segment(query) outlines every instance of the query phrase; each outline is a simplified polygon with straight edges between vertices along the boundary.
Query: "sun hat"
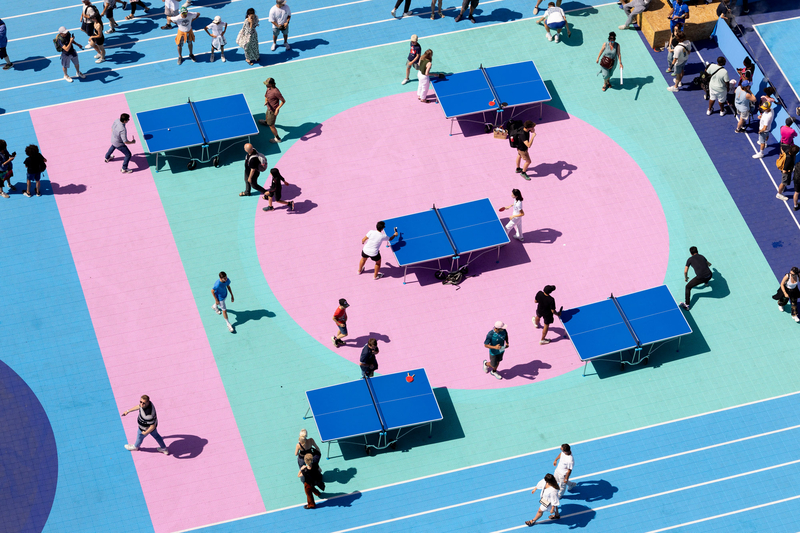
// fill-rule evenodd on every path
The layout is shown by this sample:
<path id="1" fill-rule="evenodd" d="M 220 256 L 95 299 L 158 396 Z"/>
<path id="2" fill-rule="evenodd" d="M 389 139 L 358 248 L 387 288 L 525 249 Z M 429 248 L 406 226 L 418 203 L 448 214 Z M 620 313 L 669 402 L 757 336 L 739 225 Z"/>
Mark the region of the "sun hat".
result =
<path id="1" fill-rule="evenodd" d="M 501 321 L 496 321 L 494 325 L 494 328 L 499 329 L 505 329 L 505 324 Z"/>

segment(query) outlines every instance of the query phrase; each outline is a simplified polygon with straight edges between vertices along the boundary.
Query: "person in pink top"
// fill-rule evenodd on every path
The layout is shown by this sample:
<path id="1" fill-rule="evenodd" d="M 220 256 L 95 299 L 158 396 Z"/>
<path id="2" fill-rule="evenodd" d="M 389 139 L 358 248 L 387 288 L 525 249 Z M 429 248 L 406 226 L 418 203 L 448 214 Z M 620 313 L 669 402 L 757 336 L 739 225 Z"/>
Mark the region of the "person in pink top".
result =
<path id="1" fill-rule="evenodd" d="M 798 135 L 796 131 L 792 128 L 793 120 L 790 116 L 786 118 L 785 125 L 780 128 L 780 141 L 782 150 L 789 145 L 794 144 L 794 139 Z"/>

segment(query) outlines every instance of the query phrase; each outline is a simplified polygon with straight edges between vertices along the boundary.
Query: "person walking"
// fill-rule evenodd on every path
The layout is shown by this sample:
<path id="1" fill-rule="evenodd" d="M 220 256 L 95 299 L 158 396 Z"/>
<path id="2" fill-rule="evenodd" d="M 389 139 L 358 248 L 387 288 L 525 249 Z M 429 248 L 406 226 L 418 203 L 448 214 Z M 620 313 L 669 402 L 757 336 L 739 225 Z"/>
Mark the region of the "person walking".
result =
<path id="1" fill-rule="evenodd" d="M 105 62 L 106 52 L 104 46 L 104 42 L 105 36 L 103 32 L 103 24 L 98 16 L 93 16 L 90 21 L 94 28 L 92 35 L 89 37 L 88 46 L 94 49 L 97 53 L 95 56 L 95 63 L 99 64 Z"/>
<path id="2" fill-rule="evenodd" d="M 433 53 L 431 49 L 427 49 L 420 58 L 419 64 L 417 97 L 419 101 L 425 103 L 429 103 L 427 98 L 430 85 L 430 80 L 432 64 L 432 55 Z"/>
<path id="3" fill-rule="evenodd" d="M 13 68 L 13 64 L 9 58 L 7 51 L 7 45 L 8 41 L 7 36 L 7 28 L 5 23 L 0 18 L 0 59 L 4 60 L 6 64 L 3 67 L 4 71 Z"/>
<path id="4" fill-rule="evenodd" d="M 529 154 L 529 150 L 536 136 L 535 127 L 535 123 L 529 120 L 524 122 L 522 130 L 515 134 L 516 140 L 517 157 L 515 162 L 516 166 L 516 173 L 521 174 L 524 179 L 528 181 L 531 179 L 527 174 L 527 170 L 531 162 L 531 158 Z M 523 160 L 524 164 L 520 166 Z"/>
<path id="5" fill-rule="evenodd" d="M 222 22 L 221 17 L 217 16 L 213 19 L 212 23 L 205 27 L 205 31 L 212 39 L 210 57 L 210 62 L 215 62 L 215 50 L 220 50 L 220 57 L 222 62 L 226 62 L 226 59 L 224 55 L 224 48 L 227 43 L 225 38 L 225 34 L 227 30 L 227 23 Z"/>
<path id="6" fill-rule="evenodd" d="M 609 32 L 608 41 L 602 46 L 596 61 L 601 66 L 601 72 L 604 83 L 603 84 L 602 90 L 605 91 L 612 86 L 610 79 L 618 62 L 620 70 L 623 68 L 621 56 L 621 50 L 620 46 L 616 41 L 616 36 L 615 32 Z"/>
<path id="7" fill-rule="evenodd" d="M 215 303 L 212 305 L 212 309 L 218 314 L 222 315 L 230 332 L 234 334 L 234 327 L 229 321 L 225 301 L 229 291 L 231 296 L 231 302 L 234 303 L 234 296 L 231 285 L 231 281 L 225 272 L 221 271 L 219 274 L 219 279 L 216 280 L 212 288 L 212 295 L 214 298 Z"/>
<path id="8" fill-rule="evenodd" d="M 554 322 L 554 316 L 560 316 L 561 312 L 555 310 L 556 306 L 555 300 L 550 294 L 557 289 L 554 285 L 546 285 L 543 290 L 538 292 L 535 296 L 535 302 L 537 305 L 536 313 L 533 321 L 536 329 L 543 328 L 540 345 L 545 345 L 551 342 L 546 336 L 549 330 L 550 325 Z M 544 327 L 541 326 L 540 320 L 544 320 Z"/>
<path id="9" fill-rule="evenodd" d="M 307 504 L 303 506 L 306 509 L 313 509 L 317 506 L 315 504 L 314 495 L 321 498 L 321 494 L 317 487 L 323 491 L 325 490 L 325 486 L 322 473 L 318 464 L 313 462 L 313 457 L 311 453 L 304 455 L 304 464 L 300 469 L 298 476 L 303 483 L 305 492 L 307 499 Z"/>
<path id="10" fill-rule="evenodd" d="M 27 157 L 23 162 L 27 172 L 26 181 L 26 190 L 23 194 L 27 197 L 31 198 L 31 182 L 35 182 L 35 190 L 36 196 L 41 196 L 40 189 L 40 183 L 41 175 L 46 169 L 46 164 L 47 160 L 40 152 L 38 146 L 31 144 L 26 147 L 25 152 Z"/>
<path id="11" fill-rule="evenodd" d="M 687 260 L 684 271 L 684 278 L 687 283 L 685 287 L 685 303 L 681 302 L 680 307 L 689 311 L 690 303 L 691 289 L 699 285 L 708 283 L 712 277 L 712 273 L 709 268 L 711 265 L 703 255 L 699 254 L 696 245 L 689 248 L 690 256 Z M 694 269 L 695 277 L 689 282 L 688 271 L 690 266 Z"/>
<path id="12" fill-rule="evenodd" d="M 785 189 L 792 181 L 792 174 L 796 163 L 798 151 L 800 153 L 800 147 L 790 143 L 785 149 L 781 148 L 785 156 L 783 166 L 779 167 L 782 173 L 782 178 L 776 196 L 776 198 L 782 201 L 789 200 L 783 193 Z M 798 194 L 798 190 L 795 186 L 795 199 L 794 204 L 797 205 L 796 199 Z"/>
<path id="13" fill-rule="evenodd" d="M 169 456 L 169 451 L 163 439 L 157 431 L 158 422 L 156 410 L 148 395 L 142 395 L 140 399 L 139 406 L 124 411 L 121 415 L 123 417 L 134 411 L 138 411 L 138 417 L 137 421 L 138 425 L 137 433 L 137 437 L 134 444 L 125 444 L 124 448 L 129 451 L 138 451 L 144 439 L 147 435 L 151 435 L 156 441 L 158 445 L 157 451 Z"/>
<path id="14" fill-rule="evenodd" d="M 509 346 L 508 337 L 505 324 L 501 321 L 496 321 L 492 330 L 487 333 L 484 343 L 484 347 L 488 349 L 490 356 L 489 361 L 483 360 L 483 371 L 490 374 L 500 381 L 504 378 L 497 372 L 499 365 L 503 358 L 504 352 Z"/>
<path id="15" fill-rule="evenodd" d="M 126 20 L 130 20 L 134 18 L 137 6 L 142 8 L 145 13 L 149 13 L 150 9 L 148 5 L 142 0 L 127 0 L 131 8 L 131 13 L 126 18 Z M 123 1 L 123 10 L 125 7 L 125 1 Z"/>
<path id="16" fill-rule="evenodd" d="M 266 193 L 266 190 L 258 184 L 258 179 L 260 175 L 261 162 L 258 151 L 249 143 L 244 144 L 244 150 L 247 154 L 244 163 L 244 170 L 245 190 L 238 195 L 241 196 L 250 196 L 251 192 L 251 188 L 256 190 L 262 195 Z"/>
<path id="17" fill-rule="evenodd" d="M 411 69 L 419 70 L 419 63 L 421 56 L 421 47 L 418 42 L 418 36 L 415 34 L 411 36 L 410 49 L 407 59 L 405 77 L 401 83 L 402 86 L 409 82 L 410 72 Z"/>
<path id="18" fill-rule="evenodd" d="M 384 231 L 386 222 L 380 221 L 376 225 L 376 229 L 368 231 L 362 241 L 362 250 L 358 270 L 359 275 L 363 272 L 367 258 L 373 260 L 375 265 L 373 279 L 377 280 L 384 276 L 379 271 L 381 264 L 380 246 L 385 242 L 391 242 L 398 234 L 397 228 L 394 228 L 394 232 L 391 236 L 387 236 Z"/>
<path id="19" fill-rule="evenodd" d="M 543 16 L 537 20 L 537 24 L 543 24 L 546 31 L 546 37 L 548 41 L 552 41 L 559 42 L 562 29 L 566 28 L 568 37 L 571 37 L 571 32 L 569 28 L 565 13 L 562 8 L 556 6 L 554 2 L 549 2 L 548 7 Z M 554 38 L 550 32 L 551 28 L 557 32 Z"/>
<path id="20" fill-rule="evenodd" d="M 345 341 L 341 340 L 348 335 L 347 324 L 347 315 L 346 310 L 349 306 L 349 303 L 344 298 L 340 298 L 338 307 L 337 307 L 333 315 L 333 320 L 336 324 L 338 328 L 338 333 L 331 338 L 335 347 L 339 347 L 345 345 Z"/>
<path id="21" fill-rule="evenodd" d="M 749 119 L 751 112 L 751 104 L 753 104 L 757 101 L 756 96 L 752 94 L 750 81 L 745 79 L 740 82 L 735 91 L 734 96 L 734 103 L 735 109 L 738 115 L 738 120 L 735 132 L 740 133 L 745 132 L 745 122 Z"/>
<path id="22" fill-rule="evenodd" d="M 552 510 L 553 514 L 549 515 L 549 519 L 554 520 L 559 519 L 558 509 L 560 502 L 558 495 L 559 486 L 553 474 L 547 473 L 531 492 L 533 495 L 537 490 L 541 490 L 540 503 L 538 511 L 534 518 L 525 522 L 528 527 L 533 527 L 536 523 L 546 511 Z"/>
<path id="23" fill-rule="evenodd" d="M 691 46 L 691 42 L 687 40 L 685 35 L 682 31 L 678 31 L 677 36 L 678 43 L 673 50 L 673 61 L 671 67 L 672 75 L 675 79 L 674 85 L 669 86 L 667 90 L 673 92 L 677 92 L 682 85 L 682 80 L 684 73 L 684 69 L 690 55 Z"/>
<path id="24" fill-rule="evenodd" d="M 641 13 L 647 10 L 648 7 L 651 0 L 631 0 L 621 6 L 627 17 L 626 22 L 618 27 L 618 29 L 623 30 L 630 28 L 637 16 Z"/>
<path id="25" fill-rule="evenodd" d="M 473 15 L 475 8 L 479 5 L 479 0 L 463 0 L 462 5 L 460 12 L 456 17 L 454 22 L 460 22 L 462 19 L 465 12 L 469 7 L 468 18 L 473 24 L 477 22 L 474 20 Z M 440 4 L 440 12 L 441 10 L 441 2 Z"/>
<path id="26" fill-rule="evenodd" d="M 281 201 L 282 189 L 282 185 L 290 185 L 282 176 L 277 168 L 273 168 L 270 170 L 271 178 L 271 184 L 269 190 L 264 194 L 263 198 L 268 201 L 268 205 L 262 209 L 265 211 L 270 211 L 274 210 L 273 201 L 286 205 L 289 211 L 294 210 L 294 201 Z"/>
<path id="27" fill-rule="evenodd" d="M 9 195 L 2 190 L 3 185 L 7 182 L 9 187 L 9 191 L 16 191 L 16 187 L 12 184 L 11 179 L 13 176 L 13 161 L 16 156 L 16 152 L 12 153 L 8 152 L 7 144 L 5 140 L 0 139 L 0 195 L 4 198 L 9 198 Z"/>
<path id="28" fill-rule="evenodd" d="M 412 16 L 410 9 L 411 0 L 397 0 L 395 6 L 391 11 L 391 15 L 396 18 L 396 12 L 399 7 L 401 3 L 405 2 L 404 8 L 403 12 L 402 17 Z"/>
<path id="29" fill-rule="evenodd" d="M 566 490 L 571 490 L 576 486 L 575 482 L 569 481 L 574 465 L 574 459 L 572 455 L 570 445 L 565 443 L 561 445 L 559 454 L 554 461 L 552 466 L 556 467 L 554 475 L 559 486 L 558 495 L 559 500 L 562 498 Z"/>
<path id="30" fill-rule="evenodd" d="M 163 30 L 168 30 L 172 28 L 171 18 L 176 17 L 180 15 L 180 8 L 178 0 L 162 0 L 165 5 L 164 12 L 166 20 L 166 24 L 160 28 Z"/>
<path id="31" fill-rule="evenodd" d="M 514 198 L 514 202 L 509 206 L 503 208 L 503 210 L 514 209 L 508 223 L 505 227 L 507 231 L 515 230 L 514 238 L 521 242 L 524 242 L 524 236 L 522 230 L 522 217 L 525 215 L 523 207 L 523 198 L 519 189 L 512 189 L 512 198 Z"/>
<path id="32" fill-rule="evenodd" d="M 792 267 L 790 271 L 782 278 L 780 286 L 776 294 L 773 298 L 778 300 L 778 305 L 779 311 L 784 312 L 786 303 L 791 302 L 791 315 L 794 321 L 800 323 L 800 318 L 798 314 L 797 302 L 800 297 L 800 289 L 797 284 L 800 280 L 800 269 L 797 267 Z"/>
<path id="33" fill-rule="evenodd" d="M 378 369 L 378 364 L 376 356 L 379 352 L 377 344 L 377 339 L 373 338 L 369 338 L 368 342 L 362 349 L 360 359 L 360 366 L 362 374 L 362 378 L 367 377 L 371 378 L 374 376 L 374 372 Z"/>
<path id="34" fill-rule="evenodd" d="M 246 17 L 237 39 L 237 43 L 244 51 L 246 62 L 251 66 L 258 62 L 260 58 L 258 35 L 256 29 L 259 25 L 259 19 L 253 8 L 249 8 L 246 13 Z"/>
<path id="35" fill-rule="evenodd" d="M 128 141 L 126 126 L 130 119 L 130 115 L 124 112 L 112 125 L 111 145 L 105 155 L 104 161 L 107 163 L 113 160 L 113 152 L 116 150 L 120 151 L 124 157 L 121 172 L 126 174 L 133 172 L 127 168 L 132 155 L 126 145 L 131 144 L 135 144 L 135 139 Z"/>
<path id="36" fill-rule="evenodd" d="M 263 82 L 267 88 L 265 94 L 265 107 L 267 107 L 265 118 L 264 120 L 258 120 L 259 124 L 268 126 L 273 134 L 273 138 L 269 142 L 278 143 L 282 140 L 278 134 L 276 127 L 276 120 L 280 110 L 286 102 L 281 92 L 276 86 L 274 78 L 269 78 Z"/>
<path id="37" fill-rule="evenodd" d="M 285 0 L 276 0 L 276 4 L 269 10 L 268 21 L 272 24 L 273 44 L 270 50 L 275 51 L 277 47 L 277 39 L 279 34 L 283 33 L 284 46 L 287 51 L 291 50 L 288 40 L 289 23 L 291 18 L 291 11 L 288 5 L 286 5 Z"/>
<path id="38" fill-rule="evenodd" d="M 63 25 L 58 31 L 58 35 L 56 38 L 56 43 L 61 52 L 60 59 L 65 81 L 72 83 L 73 79 L 68 75 L 67 70 L 71 62 L 76 70 L 76 75 L 83 80 L 85 76 L 80 70 L 79 59 L 75 47 L 76 45 L 83 49 L 83 46 L 75 42 L 74 37 Z"/>
<path id="39" fill-rule="evenodd" d="M 94 33 L 94 25 L 92 19 L 94 17 L 101 17 L 100 12 L 91 2 L 91 0 L 83 0 L 82 10 L 79 21 L 81 26 L 81 30 L 90 38 Z"/>
<path id="40" fill-rule="evenodd" d="M 309 438 L 306 429 L 302 429 L 299 434 L 298 442 L 295 449 L 295 453 L 298 463 L 298 467 L 301 467 L 305 464 L 304 459 L 307 454 L 311 454 L 314 463 L 318 463 L 321 457 L 321 452 L 319 447 L 313 438 Z"/>
<path id="41" fill-rule="evenodd" d="M 720 116 L 725 116 L 725 105 L 727 104 L 728 86 L 730 81 L 728 73 L 725 67 L 727 62 L 724 56 L 719 56 L 717 60 L 717 69 L 711 73 L 710 66 L 706 68 L 710 76 L 709 82 L 709 103 L 706 115 L 711 115 L 714 111 L 714 102 L 718 100 L 720 108 Z"/>
<path id="42" fill-rule="evenodd" d="M 167 17 L 167 24 L 174 22 L 177 26 L 178 30 L 175 40 L 178 52 L 178 56 L 177 64 L 181 65 L 183 61 L 182 48 L 184 43 L 188 44 L 189 56 L 190 61 L 196 62 L 196 58 L 193 54 L 193 45 L 195 38 L 192 28 L 192 22 L 201 15 L 195 12 L 190 13 L 186 7 L 181 7 L 179 16 L 173 17 Z"/>
<path id="43" fill-rule="evenodd" d="M 108 21 L 109 25 L 109 29 L 105 31 L 105 34 L 111 34 L 115 32 L 117 27 L 119 26 L 114 17 L 114 10 L 118 1 L 120 0 L 104 0 L 104 4 L 103 9 L 101 13 L 101 17 L 103 17 Z"/>
<path id="44" fill-rule="evenodd" d="M 761 112 L 759 123 L 759 146 L 760 150 L 751 157 L 755 159 L 761 159 L 764 155 L 764 151 L 766 148 L 772 126 L 774 115 L 773 111 L 769 102 L 763 102 L 759 108 Z"/>

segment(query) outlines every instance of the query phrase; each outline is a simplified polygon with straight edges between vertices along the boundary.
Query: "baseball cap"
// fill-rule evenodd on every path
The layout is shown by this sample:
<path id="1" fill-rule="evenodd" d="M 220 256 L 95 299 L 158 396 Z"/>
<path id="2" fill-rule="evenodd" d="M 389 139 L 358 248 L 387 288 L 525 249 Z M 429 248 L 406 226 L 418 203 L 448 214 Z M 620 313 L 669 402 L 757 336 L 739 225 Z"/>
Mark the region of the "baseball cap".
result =
<path id="1" fill-rule="evenodd" d="M 411 36 L 411 41 L 416 43 L 417 41 L 418 43 L 418 36 L 415 34 Z"/>
<path id="2" fill-rule="evenodd" d="M 748 80 L 742 80 L 741 85 L 743 87 L 748 87 L 752 85 L 752 84 L 753 83 Z"/>
<path id="3" fill-rule="evenodd" d="M 761 106 L 760 104 L 760 109 L 764 111 L 770 110 L 771 106 L 770 102 L 762 102 Z"/>
<path id="4" fill-rule="evenodd" d="M 263 83 L 263 84 L 268 86 L 270 83 L 271 81 L 274 85 L 274 79 L 272 78 L 267 78 Z"/>
<path id="5" fill-rule="evenodd" d="M 180 13 L 188 13 L 188 9 L 185 7 L 181 7 L 180 9 Z"/>
<path id="6" fill-rule="evenodd" d="M 58 31 L 59 34 L 62 34 L 67 33 L 67 29 L 63 26 L 61 26 Z"/>
<path id="7" fill-rule="evenodd" d="M 339 305 L 345 308 L 349 307 L 349 305 L 345 298 L 343 298 L 339 300 Z M 280 1 L 282 0 L 277 0 Z"/>
<path id="8" fill-rule="evenodd" d="M 220 16 L 217 16 L 213 19 L 213 23 L 218 24 L 221 22 L 221 18 Z"/>
<path id="9" fill-rule="evenodd" d="M 496 321 L 494 325 L 494 328 L 499 329 L 505 329 L 505 324 L 501 321 Z"/>
<path id="10" fill-rule="evenodd" d="M 279 5 L 283 5 L 285 4 L 285 0 L 276 0 L 276 4 Z"/>

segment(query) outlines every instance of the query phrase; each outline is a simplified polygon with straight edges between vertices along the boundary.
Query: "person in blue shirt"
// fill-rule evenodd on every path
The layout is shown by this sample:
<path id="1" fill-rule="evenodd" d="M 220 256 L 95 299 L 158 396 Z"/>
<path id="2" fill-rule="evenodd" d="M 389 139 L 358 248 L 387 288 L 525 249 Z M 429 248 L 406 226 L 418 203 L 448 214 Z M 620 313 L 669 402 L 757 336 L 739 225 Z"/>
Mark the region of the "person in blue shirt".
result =
<path id="1" fill-rule="evenodd" d="M 503 358 L 504 351 L 509 347 L 508 334 L 505 328 L 505 324 L 501 321 L 498 321 L 494 324 L 494 328 L 487 334 L 484 344 L 485 348 L 489 349 L 490 357 L 489 362 L 483 360 L 483 368 L 485 373 L 489 373 L 499 380 L 503 379 L 501 375 L 497 373 L 498 367 Z"/>
<path id="2" fill-rule="evenodd" d="M 234 303 L 234 297 L 232 289 L 230 286 L 231 282 L 228 278 L 226 273 L 223 271 L 219 273 L 219 280 L 216 281 L 212 289 L 212 294 L 216 303 L 211 308 L 218 314 L 222 314 L 226 322 L 228 328 L 231 333 L 234 333 L 234 329 L 230 322 L 229 323 L 225 301 L 230 290 L 231 302 Z"/>
<path id="3" fill-rule="evenodd" d="M 689 16 L 689 7 L 685 4 L 683 0 L 675 0 L 672 14 L 668 17 L 670 20 L 670 32 L 672 33 L 675 27 L 678 26 L 682 29 Z"/>
<path id="4" fill-rule="evenodd" d="M 6 63 L 3 67 L 4 70 L 12 69 L 13 65 L 8 56 L 6 51 L 7 43 L 7 29 L 5 24 L 0 18 L 0 59 L 4 59 Z"/>

